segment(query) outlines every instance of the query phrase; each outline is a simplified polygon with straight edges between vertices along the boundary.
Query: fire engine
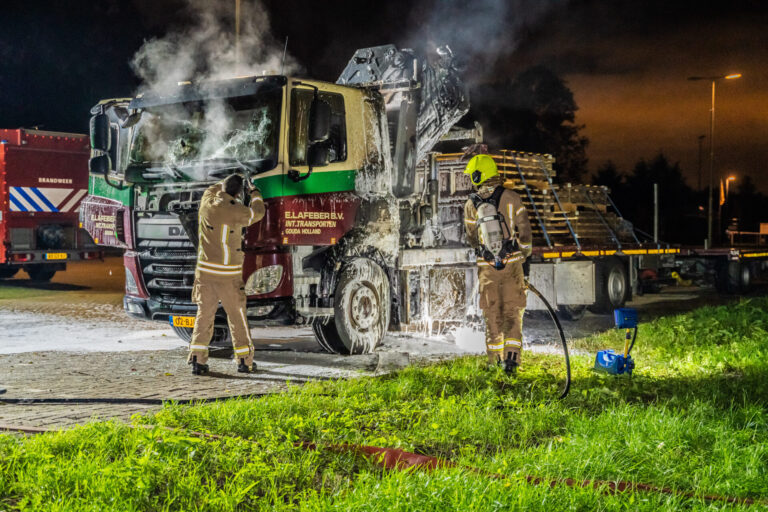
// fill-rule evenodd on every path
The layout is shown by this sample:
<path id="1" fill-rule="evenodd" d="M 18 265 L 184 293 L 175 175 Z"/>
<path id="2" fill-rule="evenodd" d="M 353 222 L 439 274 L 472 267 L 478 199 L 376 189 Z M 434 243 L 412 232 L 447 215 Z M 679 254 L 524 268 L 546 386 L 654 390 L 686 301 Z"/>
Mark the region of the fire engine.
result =
<path id="1" fill-rule="evenodd" d="M 0 129 L 0 279 L 11 278 L 23 268 L 32 280 L 49 281 L 57 271 L 65 270 L 67 261 L 101 258 L 103 253 L 79 225 L 78 218 L 81 203 L 87 194 L 89 149 L 87 135 L 24 129 Z"/>

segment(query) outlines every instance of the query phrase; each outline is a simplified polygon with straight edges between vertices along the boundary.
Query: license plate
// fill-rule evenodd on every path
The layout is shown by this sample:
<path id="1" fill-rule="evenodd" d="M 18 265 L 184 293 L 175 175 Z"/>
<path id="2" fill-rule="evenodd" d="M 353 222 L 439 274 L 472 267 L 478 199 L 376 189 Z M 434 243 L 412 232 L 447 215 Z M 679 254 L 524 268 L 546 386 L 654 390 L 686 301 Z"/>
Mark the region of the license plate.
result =
<path id="1" fill-rule="evenodd" d="M 48 260 L 64 260 L 68 257 L 67 253 L 46 253 L 45 255 L 45 259 Z"/>
<path id="2" fill-rule="evenodd" d="M 175 327 L 179 327 L 194 328 L 195 322 L 195 317 L 185 316 L 171 316 L 171 325 Z"/>

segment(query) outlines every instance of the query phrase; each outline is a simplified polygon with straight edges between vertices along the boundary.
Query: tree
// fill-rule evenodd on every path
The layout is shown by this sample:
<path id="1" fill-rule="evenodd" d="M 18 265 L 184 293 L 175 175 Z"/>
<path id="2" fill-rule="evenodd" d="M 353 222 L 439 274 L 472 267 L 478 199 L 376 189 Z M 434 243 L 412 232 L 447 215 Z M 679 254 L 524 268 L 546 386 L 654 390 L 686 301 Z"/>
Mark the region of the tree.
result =
<path id="1" fill-rule="evenodd" d="M 575 113 L 578 109 L 571 91 L 563 80 L 550 70 L 542 66 L 535 66 L 524 71 L 512 79 L 507 79 L 497 83 L 477 86 L 471 91 L 472 113 L 484 126 L 488 142 L 493 146 L 529 152 L 552 154 L 556 159 L 555 168 L 561 181 L 579 182 L 586 171 L 588 139 L 580 134 L 584 126 L 575 124 Z"/>
<path id="2" fill-rule="evenodd" d="M 659 187 L 659 235 L 661 240 L 676 243 L 700 243 L 704 235 L 704 225 L 695 200 L 695 193 L 686 183 L 678 163 L 671 164 L 663 153 L 660 153 L 650 161 L 640 160 L 626 179 L 627 192 L 631 197 L 623 208 L 628 219 L 635 223 L 636 227 L 650 234 L 653 230 L 653 186 L 656 182 Z"/>
<path id="3" fill-rule="evenodd" d="M 627 176 L 620 172 L 612 161 L 608 161 L 599 167 L 591 181 L 593 185 L 600 185 L 608 187 L 611 198 L 620 210 L 621 215 L 626 215 L 626 210 L 625 205 L 633 199 L 626 182 Z"/>

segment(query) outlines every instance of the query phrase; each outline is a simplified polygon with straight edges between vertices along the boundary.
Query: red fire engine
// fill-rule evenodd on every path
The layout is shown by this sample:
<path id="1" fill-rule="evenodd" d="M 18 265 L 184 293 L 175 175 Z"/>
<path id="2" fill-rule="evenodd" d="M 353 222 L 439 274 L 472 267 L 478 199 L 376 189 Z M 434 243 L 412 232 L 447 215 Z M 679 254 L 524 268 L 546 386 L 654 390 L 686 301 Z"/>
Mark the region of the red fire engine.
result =
<path id="1" fill-rule="evenodd" d="M 58 270 L 66 270 L 66 261 L 101 258 L 103 254 L 93 243 L 90 237 L 79 225 L 78 213 L 81 201 L 87 195 L 89 146 L 86 135 L 23 129 L 0 129 L 0 279 L 12 277 L 23 268 L 32 280 L 49 281 Z"/>

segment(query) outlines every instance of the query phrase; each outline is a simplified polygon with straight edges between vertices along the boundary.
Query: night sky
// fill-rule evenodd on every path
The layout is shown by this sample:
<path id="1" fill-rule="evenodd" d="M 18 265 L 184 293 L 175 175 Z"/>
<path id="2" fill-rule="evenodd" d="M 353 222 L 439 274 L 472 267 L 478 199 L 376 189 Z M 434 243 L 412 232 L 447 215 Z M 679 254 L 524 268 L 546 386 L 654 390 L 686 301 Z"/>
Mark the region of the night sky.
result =
<path id="1" fill-rule="evenodd" d="M 566 79 L 580 108 L 575 118 L 591 141 L 587 153 L 593 170 L 610 159 L 625 173 L 641 158 L 650 159 L 661 151 L 681 166 L 690 186 L 697 186 L 698 136 L 709 134 L 710 83 L 686 81 L 687 76 L 744 73 L 740 80 L 718 83 L 716 111 L 716 173 L 751 175 L 764 193 L 768 188 L 768 1 L 560 0 L 481 0 L 470 2 L 429 0 L 372 2 L 266 0 L 251 14 L 272 33 L 264 36 L 265 45 L 281 49 L 286 35 L 289 39 L 288 51 L 305 75 L 334 82 L 355 48 L 389 43 L 420 48 L 447 42 L 466 63 L 467 80 L 472 84 L 494 83 L 534 65 L 545 65 Z M 144 41 L 193 25 L 186 0 L 132 0 L 33 2 L 11 2 L 0 9 L 0 128 L 39 126 L 51 130 L 86 132 L 89 108 L 101 98 L 132 95 L 141 84 L 128 63 Z M 705 138 L 705 181 L 708 144 Z M 227 0 L 219 3 L 234 6 L 234 0 Z"/>

